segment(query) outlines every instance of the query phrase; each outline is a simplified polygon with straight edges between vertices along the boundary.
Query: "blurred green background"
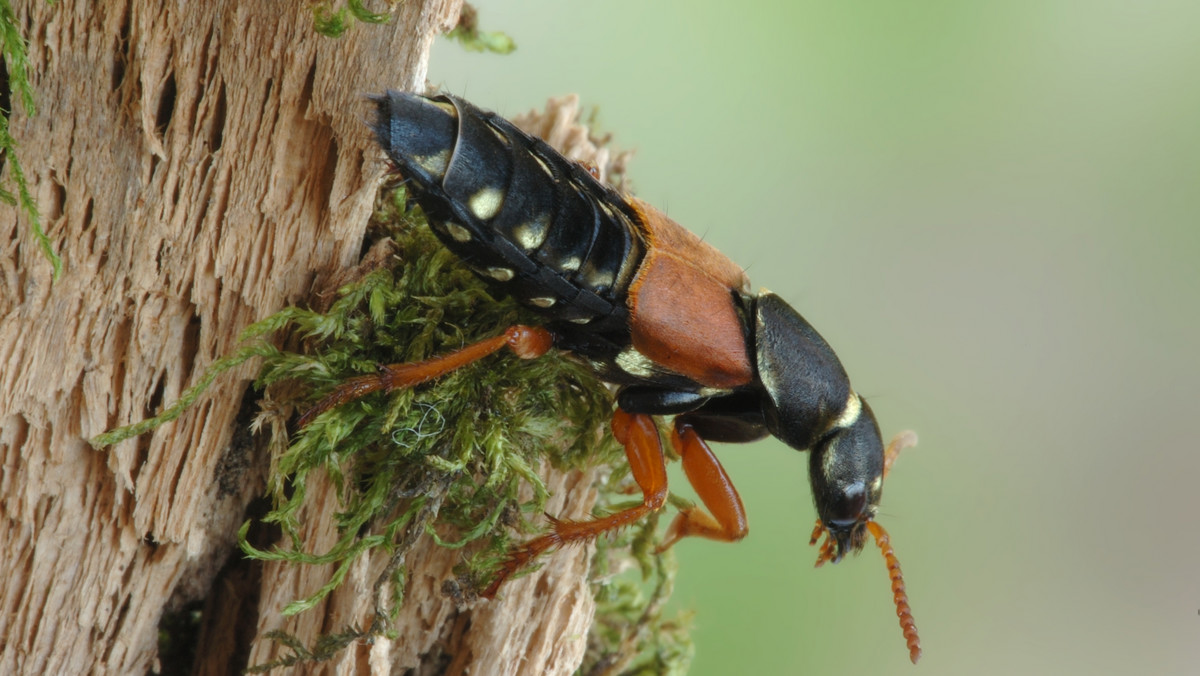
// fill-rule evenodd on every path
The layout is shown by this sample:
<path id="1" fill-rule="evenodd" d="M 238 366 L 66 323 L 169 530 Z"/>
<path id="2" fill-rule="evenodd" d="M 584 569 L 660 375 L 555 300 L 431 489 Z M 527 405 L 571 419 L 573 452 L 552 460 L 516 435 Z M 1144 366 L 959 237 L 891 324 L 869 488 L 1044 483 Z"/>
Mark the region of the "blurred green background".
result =
<path id="1" fill-rule="evenodd" d="M 1200 454 L 1195 427 L 1200 414 L 1200 3 L 1127 0 L 861 3 L 855 2 L 479 1 L 481 25 L 515 37 L 519 51 L 507 57 L 471 54 L 443 40 L 433 51 L 430 81 L 509 116 L 542 105 L 547 96 L 577 91 L 618 145 L 638 149 L 631 172 L 636 191 L 747 267 L 755 284 L 771 288 L 794 304 L 836 347 L 859 392 L 870 400 L 887 435 L 911 427 L 922 443 L 902 456 L 889 480 L 880 521 L 892 532 L 926 653 L 917 671 L 908 663 L 882 560 L 874 549 L 841 564 L 814 571 L 807 539 L 814 518 L 803 456 L 774 441 L 716 447 L 748 508 L 752 534 L 738 546 L 691 540 L 680 543 L 676 605 L 696 609 L 694 676 L 737 673 L 1110 674 L 1200 674 Z"/>

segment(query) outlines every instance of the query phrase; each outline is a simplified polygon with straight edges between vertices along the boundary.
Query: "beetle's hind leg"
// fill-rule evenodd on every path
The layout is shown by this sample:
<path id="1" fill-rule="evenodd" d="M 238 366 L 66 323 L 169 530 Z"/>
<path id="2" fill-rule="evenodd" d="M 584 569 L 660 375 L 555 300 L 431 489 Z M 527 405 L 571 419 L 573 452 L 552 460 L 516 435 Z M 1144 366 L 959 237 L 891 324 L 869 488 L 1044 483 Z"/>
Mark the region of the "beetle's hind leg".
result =
<path id="1" fill-rule="evenodd" d="M 568 544 L 584 542 L 605 533 L 635 523 L 664 505 L 668 495 L 666 466 L 658 430 L 653 418 L 646 414 L 631 414 L 619 409 L 615 412 L 612 422 L 614 437 L 624 445 L 632 476 L 643 492 L 642 504 L 590 521 L 575 521 L 551 519 L 551 528 L 549 532 L 514 549 L 503 564 L 501 570 L 481 595 L 487 598 L 493 598 L 503 582 L 544 552 Z"/>
<path id="2" fill-rule="evenodd" d="M 389 392 L 398 389 L 412 387 L 439 377 L 507 347 L 523 359 L 532 359 L 544 355 L 553 344 L 553 336 L 545 328 L 522 325 L 513 325 L 502 334 L 470 345 L 451 353 L 419 362 L 383 365 L 377 373 L 355 377 L 344 382 L 302 415 L 298 422 L 300 427 L 306 426 L 319 414 L 345 403 L 356 400 L 376 391 Z"/>
<path id="3" fill-rule="evenodd" d="M 643 493 L 643 504 L 590 521 L 571 521 L 551 519 L 551 531 L 514 549 L 482 596 L 492 598 L 506 579 L 546 551 L 568 544 L 582 542 L 641 520 L 665 504 L 668 491 L 665 459 L 655 419 L 647 414 L 633 414 L 617 409 L 612 422 L 614 437 L 624 445 L 632 476 Z M 686 475 L 710 513 L 697 506 L 680 512 L 673 521 L 658 552 L 663 551 L 680 538 L 693 535 L 721 541 L 736 541 L 744 537 L 748 531 L 745 510 L 734 486 L 713 453 L 695 430 L 678 418 L 671 436 L 673 446 L 680 455 Z"/>

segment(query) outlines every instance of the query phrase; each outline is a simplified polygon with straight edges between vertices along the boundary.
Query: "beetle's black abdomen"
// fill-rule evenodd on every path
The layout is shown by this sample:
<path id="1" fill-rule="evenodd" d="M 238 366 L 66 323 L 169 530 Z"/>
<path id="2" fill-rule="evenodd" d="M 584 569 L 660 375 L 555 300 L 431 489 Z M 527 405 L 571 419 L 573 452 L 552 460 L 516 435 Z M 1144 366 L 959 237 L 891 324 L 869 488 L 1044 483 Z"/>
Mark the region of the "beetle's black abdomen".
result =
<path id="1" fill-rule="evenodd" d="M 450 95 L 431 98 L 400 92 L 391 92 L 375 99 L 379 112 L 374 128 L 380 142 L 403 175 L 414 183 L 414 195 L 440 239 L 485 278 L 498 283 L 513 296 L 554 319 L 589 326 L 589 331 L 605 333 L 608 326 L 627 330 L 625 296 L 644 248 L 636 227 L 637 217 L 618 194 L 598 182 L 587 171 L 503 119 Z"/>

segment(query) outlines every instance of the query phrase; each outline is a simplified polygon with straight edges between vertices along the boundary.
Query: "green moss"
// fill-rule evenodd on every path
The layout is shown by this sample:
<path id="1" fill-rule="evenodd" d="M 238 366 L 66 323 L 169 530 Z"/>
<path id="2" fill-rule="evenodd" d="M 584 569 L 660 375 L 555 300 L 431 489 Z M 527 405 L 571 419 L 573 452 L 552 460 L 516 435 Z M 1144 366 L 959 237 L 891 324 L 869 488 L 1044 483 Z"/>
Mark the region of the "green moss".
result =
<path id="1" fill-rule="evenodd" d="M 345 5 L 340 5 L 334 0 L 320 0 L 311 6 L 314 30 L 321 35 L 338 39 L 357 22 L 377 24 L 386 23 L 390 18 L 391 9 L 400 4 L 399 0 L 389 0 L 389 11 L 378 13 L 369 11 L 362 0 L 346 0 Z M 504 32 L 479 30 L 477 10 L 469 4 L 464 3 L 456 26 L 446 33 L 446 37 L 457 42 L 466 50 L 476 52 L 490 52 L 498 54 L 508 54 L 516 49 L 515 41 Z"/>
<path id="2" fill-rule="evenodd" d="M 368 10 L 361 0 L 348 0 L 344 6 L 335 7 L 333 0 L 322 0 L 312 5 L 313 23 L 316 32 L 327 37 L 338 38 L 346 32 L 355 21 L 374 24 L 386 23 L 391 15 L 387 12 L 375 13 Z"/>
<path id="3" fill-rule="evenodd" d="M 505 33 L 496 31 L 484 31 L 479 29 L 478 14 L 477 10 L 469 4 L 464 3 L 460 15 L 458 24 L 445 36 L 457 42 L 467 51 L 480 52 L 490 52 L 500 54 L 508 54 L 516 50 L 515 41 Z"/>

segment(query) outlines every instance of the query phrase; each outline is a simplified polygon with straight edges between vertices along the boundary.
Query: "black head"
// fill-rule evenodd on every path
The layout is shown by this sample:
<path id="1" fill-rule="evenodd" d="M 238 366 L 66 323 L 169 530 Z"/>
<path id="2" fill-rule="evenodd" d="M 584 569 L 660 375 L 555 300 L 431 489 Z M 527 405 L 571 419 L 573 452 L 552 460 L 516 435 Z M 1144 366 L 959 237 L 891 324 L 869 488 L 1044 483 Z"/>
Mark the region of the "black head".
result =
<path id="1" fill-rule="evenodd" d="M 797 450 L 810 450 L 810 479 L 818 514 L 836 545 L 829 560 L 837 561 L 847 552 L 860 550 L 866 540 L 866 523 L 875 517 L 882 491 L 884 451 L 877 423 L 869 407 L 851 388 L 848 377 L 832 348 L 800 314 L 776 295 L 765 292 L 755 299 L 755 338 L 756 364 L 763 392 L 763 419 L 771 433 Z"/>
<path id="2" fill-rule="evenodd" d="M 809 450 L 810 480 L 819 520 L 810 542 L 815 545 L 822 535 L 827 535 L 817 559 L 818 566 L 827 561 L 837 562 L 848 553 L 861 551 L 870 536 L 874 538 L 886 560 L 898 617 L 914 664 L 922 652 L 905 590 L 903 578 L 887 532 L 874 520 L 881 500 L 883 480 L 900 450 L 916 443 L 913 432 L 901 433 L 884 449 L 877 422 L 869 406 L 851 388 L 844 369 L 828 344 L 796 311 L 772 293 L 764 293 L 754 299 L 754 343 L 757 373 L 761 390 L 762 420 L 769 432 L 797 450 Z"/>
<path id="3" fill-rule="evenodd" d="M 856 397 L 858 406 L 849 408 L 841 422 L 844 426 L 837 427 L 812 448 L 809 459 L 810 481 L 819 518 L 835 544 L 829 560 L 835 563 L 848 553 L 861 551 L 867 540 L 867 523 L 875 518 L 882 495 L 883 477 L 885 472 L 884 449 L 876 419 L 866 402 Z"/>

